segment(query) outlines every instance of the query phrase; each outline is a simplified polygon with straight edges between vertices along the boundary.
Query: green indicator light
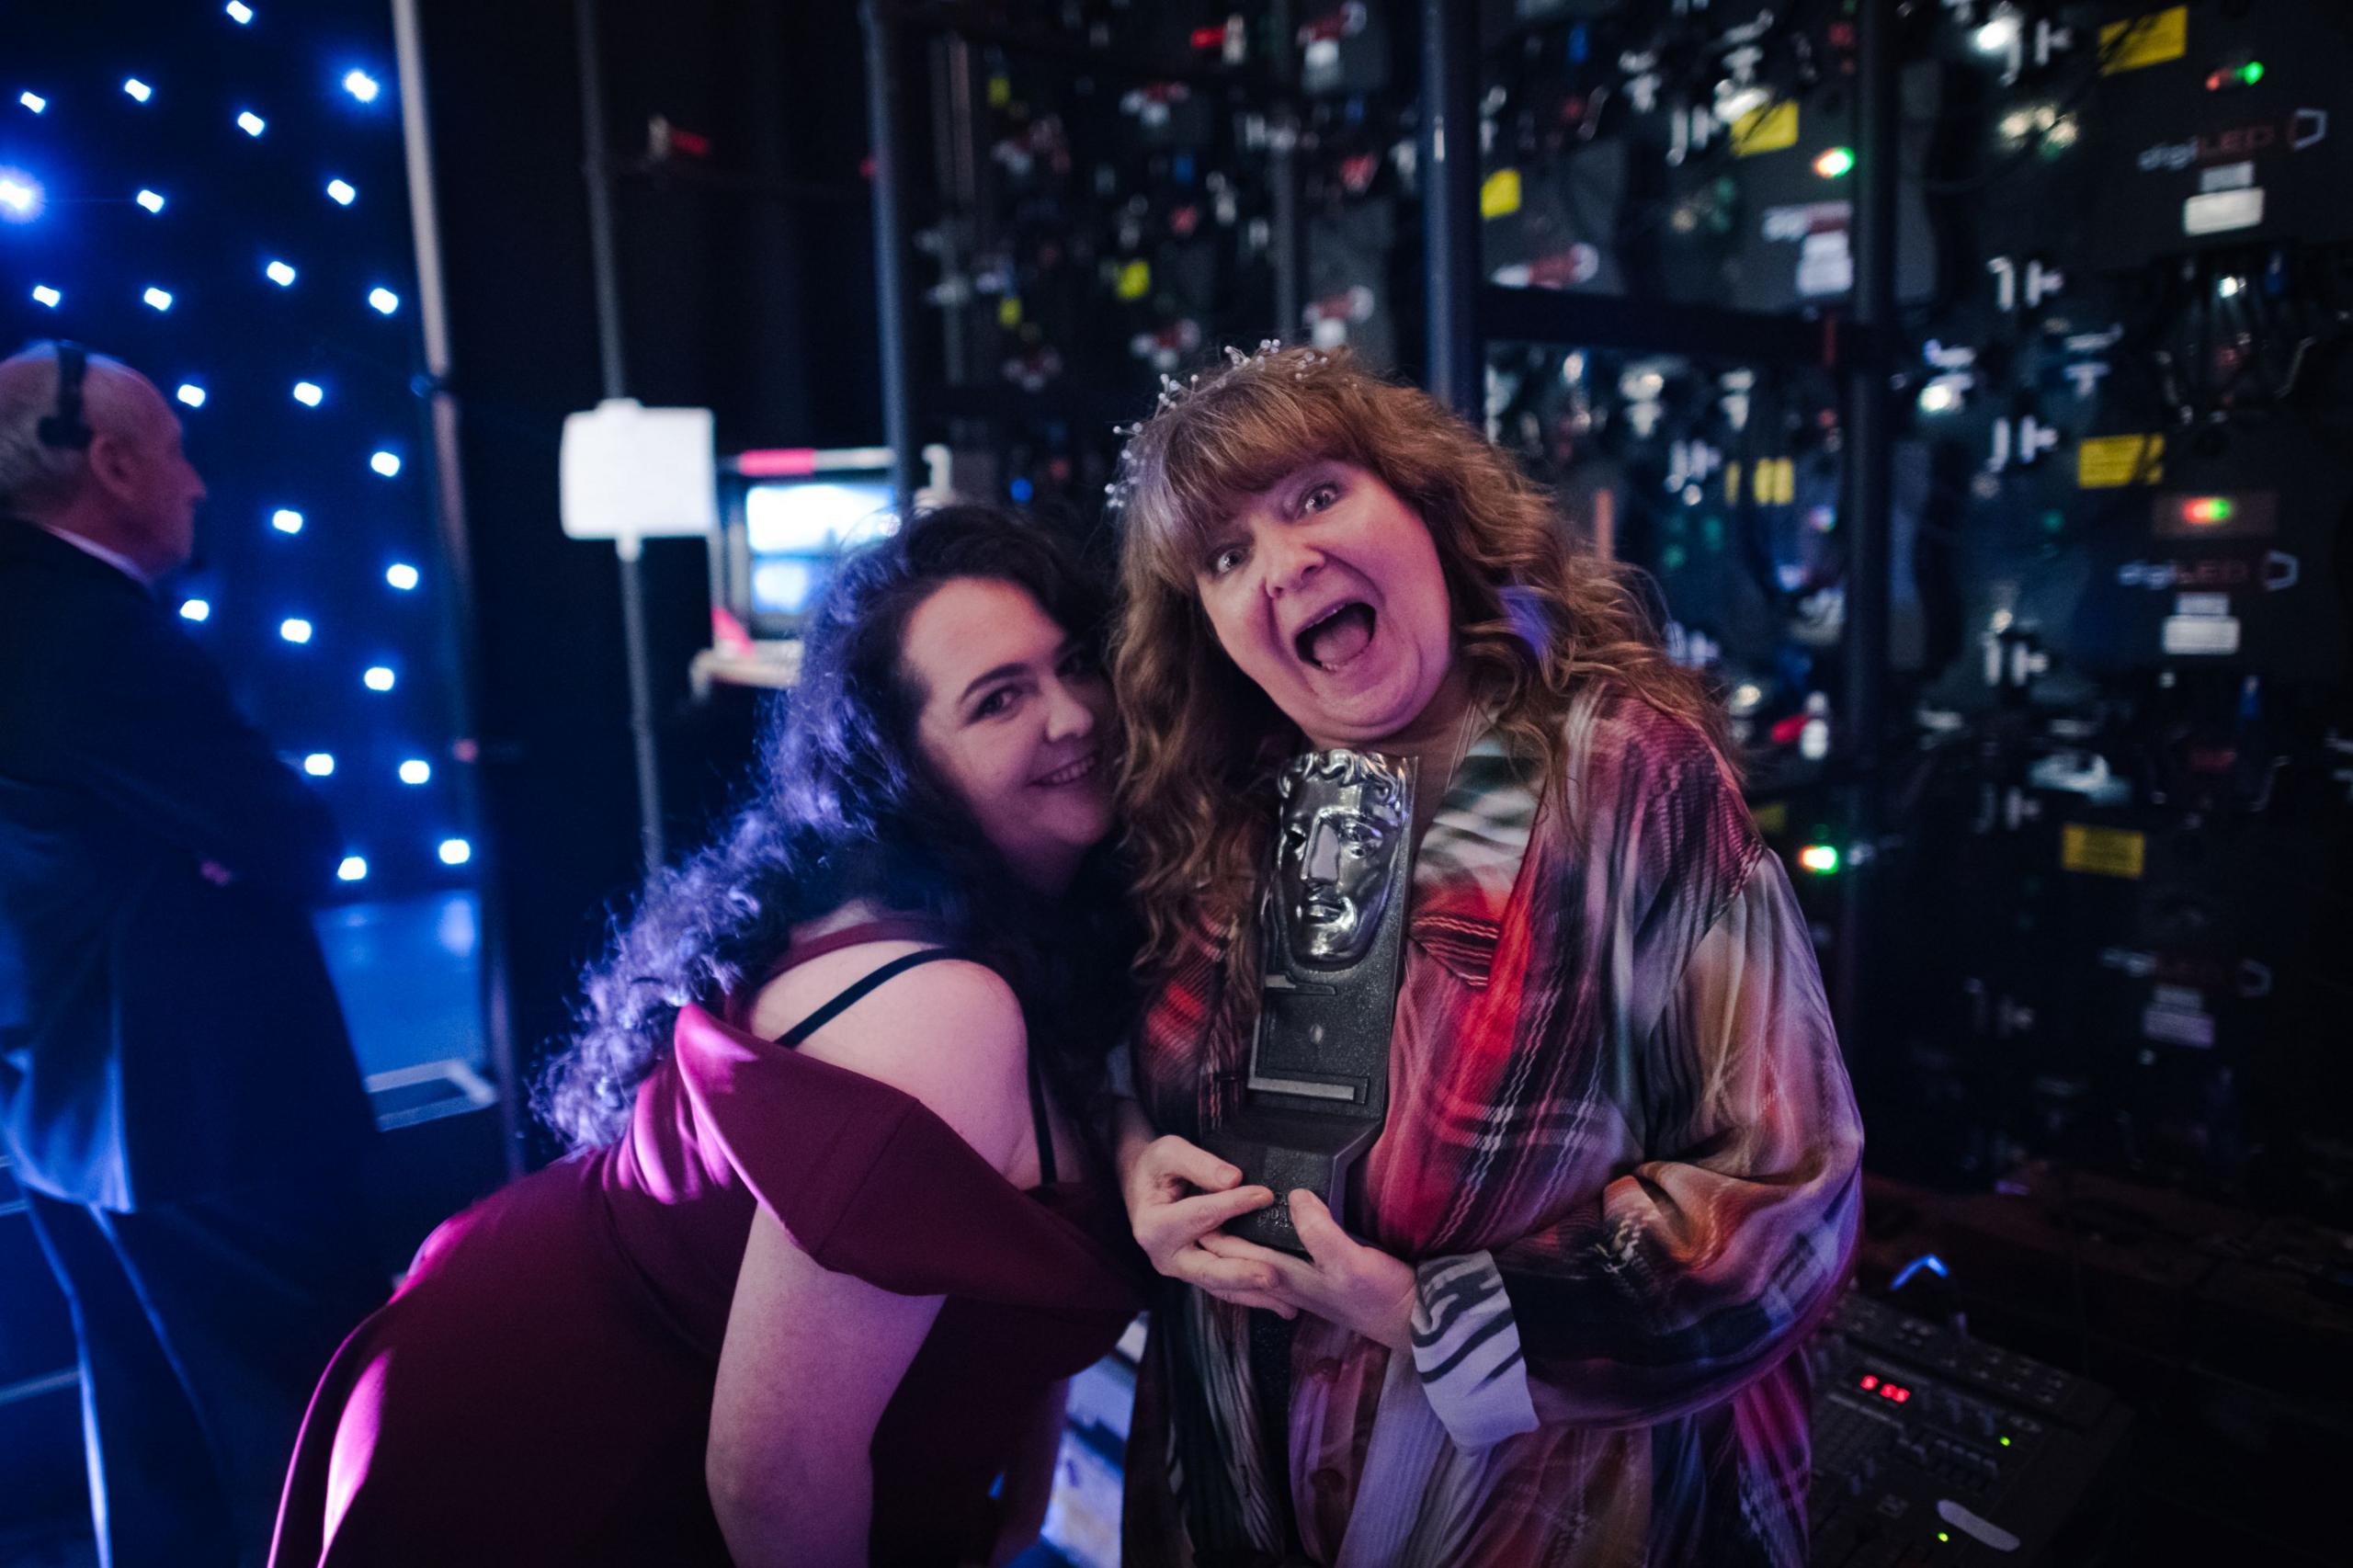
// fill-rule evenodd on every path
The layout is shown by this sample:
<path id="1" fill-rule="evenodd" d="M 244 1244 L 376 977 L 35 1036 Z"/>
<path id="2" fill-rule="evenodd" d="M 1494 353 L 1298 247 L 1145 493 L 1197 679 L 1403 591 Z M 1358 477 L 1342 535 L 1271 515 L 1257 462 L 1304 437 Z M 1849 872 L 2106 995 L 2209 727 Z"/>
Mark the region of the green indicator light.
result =
<path id="1" fill-rule="evenodd" d="M 1948 1531 L 1939 1530 L 1937 1534 L 1937 1540 L 1941 1543 L 1949 1543 L 1951 1539 Z"/>
<path id="2" fill-rule="evenodd" d="M 2012 1438 L 2006 1436 L 2003 1436 L 1998 1439 L 2001 1446 L 2006 1448 L 2012 1446 Z"/>
<path id="3" fill-rule="evenodd" d="M 2245 84 L 2251 85 L 2259 82 L 2265 74 L 2265 65 L 2259 62 L 2250 62 L 2241 69 L 2239 74 Z"/>
<path id="4" fill-rule="evenodd" d="M 1856 158 L 1851 149 L 1842 146 L 1835 146 L 1819 154 L 1813 165 L 1818 175 L 1825 178 L 1838 178 L 1849 173 L 1855 165 Z"/>
<path id="5" fill-rule="evenodd" d="M 1805 870 L 1817 874 L 1829 874 L 1836 871 L 1840 863 L 1840 855 L 1836 846 L 1825 844 L 1809 844 L 1801 849 L 1799 855 L 1800 865 Z"/>

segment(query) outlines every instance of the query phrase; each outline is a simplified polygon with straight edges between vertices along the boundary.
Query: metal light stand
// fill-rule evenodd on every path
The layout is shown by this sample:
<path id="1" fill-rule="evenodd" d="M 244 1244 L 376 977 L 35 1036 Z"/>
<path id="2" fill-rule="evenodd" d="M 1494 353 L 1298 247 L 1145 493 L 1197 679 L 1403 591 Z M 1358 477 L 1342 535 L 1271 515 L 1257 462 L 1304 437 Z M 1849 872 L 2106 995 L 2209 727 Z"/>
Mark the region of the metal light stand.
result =
<path id="1" fill-rule="evenodd" d="M 435 524 L 449 588 L 444 602 L 443 634 L 455 672 L 450 690 L 460 734 L 480 745 L 475 685 L 481 670 L 475 617 L 476 598 L 459 443 L 460 405 L 450 385 L 452 360 L 446 282 L 442 262 L 418 0 L 392 0 L 405 161 L 426 369 L 424 388 L 430 434 Z M 524 1092 L 514 1048 L 507 992 L 506 901 L 494 861 L 500 847 L 491 835 L 477 858 L 480 1002 L 491 1066 L 498 1083 L 502 1153 L 510 1177 L 521 1175 Z M 471 818 L 479 824 L 485 814 L 477 767 L 461 769 L 460 790 Z"/>
<path id="2" fill-rule="evenodd" d="M 612 168 L 608 143 L 602 92 L 597 0 L 575 0 L 576 36 L 583 116 L 585 156 L 603 396 L 609 400 L 627 396 L 621 308 L 611 205 Z M 615 542 L 620 568 L 631 733 L 639 803 L 642 857 L 649 876 L 659 869 L 666 858 L 641 569 L 642 540 L 626 535 Z"/>

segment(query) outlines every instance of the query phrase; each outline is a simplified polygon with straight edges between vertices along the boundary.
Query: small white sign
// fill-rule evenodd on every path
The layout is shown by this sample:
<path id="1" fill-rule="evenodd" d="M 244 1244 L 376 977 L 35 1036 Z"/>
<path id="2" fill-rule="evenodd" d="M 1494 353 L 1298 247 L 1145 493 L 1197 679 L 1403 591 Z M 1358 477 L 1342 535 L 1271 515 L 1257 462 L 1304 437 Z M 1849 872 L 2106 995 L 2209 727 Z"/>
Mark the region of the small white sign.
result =
<path id="1" fill-rule="evenodd" d="M 2143 1012 L 2143 1030 L 2145 1038 L 2167 1043 L 2210 1050 L 2214 1044 L 2214 1021 L 2211 1014 L 2151 1006 Z"/>
<path id="2" fill-rule="evenodd" d="M 717 474 L 711 410 L 693 408 L 647 408 L 628 398 L 603 401 L 595 410 L 566 415 L 560 455 L 560 503 L 563 531 L 572 539 L 605 540 L 653 537 L 708 536 L 718 530 Z"/>
<path id="3" fill-rule="evenodd" d="M 2240 644 L 2240 620 L 2230 616 L 2177 616 L 2167 617 L 2163 623 L 2161 637 L 2163 652 L 2171 656 L 2226 656 L 2237 653 Z"/>
<path id="4" fill-rule="evenodd" d="M 2177 614 L 2185 617 L 2226 617 L 2229 613 L 2229 600 L 2227 593 L 2184 593 L 2177 597 Z"/>
<path id="5" fill-rule="evenodd" d="M 1843 293 L 1853 287 L 1853 265 L 1847 233 L 1844 228 L 1807 234 L 1801 243 L 1800 258 L 1796 274 L 1796 290 L 1802 297 Z"/>
<path id="6" fill-rule="evenodd" d="M 2184 233 L 2194 236 L 2239 230 L 2259 225 L 2264 217 L 2264 191 L 2259 186 L 2214 191 L 2187 198 L 2183 209 Z"/>
<path id="7" fill-rule="evenodd" d="M 2202 171 L 2200 177 L 2200 190 L 2205 193 L 2245 188 L 2254 186 L 2254 165 L 2251 160 L 2211 167 Z"/>

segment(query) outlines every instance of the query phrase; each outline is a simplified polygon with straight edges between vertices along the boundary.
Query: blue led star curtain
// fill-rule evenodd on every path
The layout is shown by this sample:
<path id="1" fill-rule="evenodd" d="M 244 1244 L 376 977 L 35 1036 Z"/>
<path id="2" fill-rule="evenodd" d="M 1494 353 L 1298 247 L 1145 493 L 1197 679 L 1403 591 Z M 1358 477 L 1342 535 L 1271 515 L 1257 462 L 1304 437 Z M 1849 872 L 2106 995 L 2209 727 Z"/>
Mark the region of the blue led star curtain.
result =
<path id="1" fill-rule="evenodd" d="M 131 362 L 176 402 L 189 453 L 209 484 L 195 565 L 164 585 L 168 600 L 226 671 L 243 706 L 331 802 L 347 837 L 344 889 L 354 899 L 452 890 L 473 880 L 447 580 L 429 509 L 430 457 L 416 382 L 422 358 L 391 14 L 383 0 L 70 1 L 0 11 L 0 322 L 8 342 L 63 335 Z"/>

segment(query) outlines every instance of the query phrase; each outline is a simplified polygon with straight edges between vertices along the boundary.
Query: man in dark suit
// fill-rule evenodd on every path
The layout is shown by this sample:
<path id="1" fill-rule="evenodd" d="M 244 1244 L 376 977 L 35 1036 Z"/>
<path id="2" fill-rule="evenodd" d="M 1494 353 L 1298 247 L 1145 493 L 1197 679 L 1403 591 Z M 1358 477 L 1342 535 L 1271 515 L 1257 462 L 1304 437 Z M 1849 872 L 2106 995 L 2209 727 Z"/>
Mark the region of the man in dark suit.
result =
<path id="1" fill-rule="evenodd" d="M 339 1008 L 306 908 L 329 886 L 339 846 L 324 806 L 233 709 L 225 683 L 150 586 L 189 558 L 202 482 L 182 451 L 178 420 L 156 388 L 127 366 L 59 344 L 0 360 L 0 1132 L 79 1335 L 88 1463 L 101 1551 L 111 1568 L 261 1562 L 286 1462 L 309 1392 L 340 1338 L 385 1292 L 359 1193 L 359 1162 L 375 1133 Z"/>

